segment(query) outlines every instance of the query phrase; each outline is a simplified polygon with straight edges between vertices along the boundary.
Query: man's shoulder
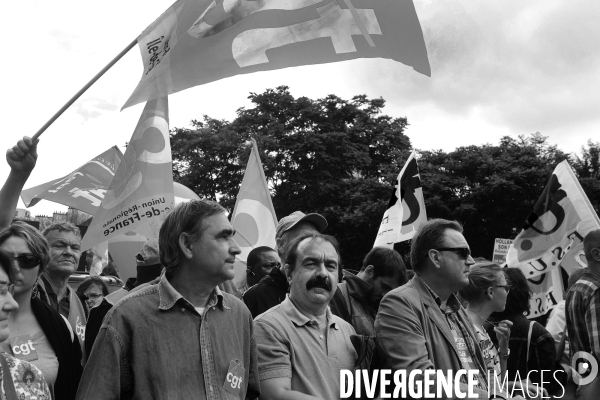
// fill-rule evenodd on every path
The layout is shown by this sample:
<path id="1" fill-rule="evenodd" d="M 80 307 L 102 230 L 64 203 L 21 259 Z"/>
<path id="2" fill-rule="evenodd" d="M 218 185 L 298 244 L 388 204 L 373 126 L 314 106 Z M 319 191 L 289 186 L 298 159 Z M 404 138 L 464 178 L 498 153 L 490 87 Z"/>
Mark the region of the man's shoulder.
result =
<path id="1" fill-rule="evenodd" d="M 115 319 L 127 319 L 130 317 L 137 319 L 142 315 L 158 310 L 159 302 L 158 285 L 150 285 L 138 290 L 130 292 L 113 305 L 113 306 L 107 314 L 104 320 L 104 325 L 109 323 Z"/>
<path id="2" fill-rule="evenodd" d="M 406 301 L 410 301 L 419 300 L 421 296 L 421 290 L 415 285 L 415 281 L 411 280 L 406 284 L 392 290 L 386 295 L 382 301 L 389 300 L 400 299 Z"/>
<path id="3" fill-rule="evenodd" d="M 276 322 L 276 323 L 280 324 L 289 319 L 290 318 L 286 318 L 286 314 L 282 307 L 282 304 L 278 304 L 254 318 L 254 321 L 257 322 L 259 321 L 271 324 Z"/>

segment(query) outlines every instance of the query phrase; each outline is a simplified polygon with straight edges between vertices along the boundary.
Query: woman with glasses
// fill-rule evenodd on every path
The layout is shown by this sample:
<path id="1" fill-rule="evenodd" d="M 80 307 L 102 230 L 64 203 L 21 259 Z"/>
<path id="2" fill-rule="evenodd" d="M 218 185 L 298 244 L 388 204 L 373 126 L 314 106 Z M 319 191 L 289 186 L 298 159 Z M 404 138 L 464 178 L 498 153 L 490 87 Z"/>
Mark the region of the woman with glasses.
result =
<path id="1" fill-rule="evenodd" d="M 77 290 L 77 294 L 85 301 L 87 305 L 89 310 L 101 304 L 105 296 L 107 296 L 109 292 L 108 287 L 104 281 L 100 277 L 96 276 L 92 276 L 85 279 L 80 285 Z"/>
<path id="2" fill-rule="evenodd" d="M 13 260 L 14 288 L 14 298 L 18 304 L 18 309 L 13 310 L 9 316 L 10 336 L 0 344 L 0 350 L 16 356 L 26 356 L 29 361 L 41 370 L 48 384 L 53 399 L 62 400 L 71 400 L 75 397 L 82 371 L 80 346 L 67 321 L 56 311 L 34 296 L 33 291 L 40 276 L 50 260 L 48 243 L 38 230 L 23 222 L 16 222 L 0 232 L 0 248 L 9 254 Z M 16 354 L 11 345 L 16 339 L 29 344 L 28 354 Z"/>
<path id="3" fill-rule="evenodd" d="M 13 351 L 21 355 L 25 352 L 30 352 L 29 343 L 19 341 L 12 346 L 14 350 L 10 352 L 1 351 L 0 356 L 0 364 L 1 368 L 0 375 L 2 383 L 0 390 L 0 399 L 30 399 L 35 400 L 50 399 L 50 391 L 41 371 L 34 365 L 13 355 Z M 12 295 L 14 290 L 12 265 L 14 261 L 9 254 L 0 249 L 0 342 L 6 342 L 10 335 L 8 319 L 11 313 L 19 308 Z"/>
<path id="4" fill-rule="evenodd" d="M 512 322 L 505 320 L 494 324 L 494 331 L 498 344 L 498 348 L 494 345 L 484 326 L 493 312 L 500 312 L 504 310 L 508 294 L 510 290 L 505 274 L 499 265 L 489 262 L 479 262 L 470 267 L 469 274 L 469 285 L 460 290 L 460 297 L 467 302 L 466 311 L 475 329 L 484 358 L 491 388 L 492 377 L 496 376 L 500 383 L 506 372 L 507 361 L 509 354 L 509 341 Z M 501 390 L 497 389 L 499 395 Z"/>

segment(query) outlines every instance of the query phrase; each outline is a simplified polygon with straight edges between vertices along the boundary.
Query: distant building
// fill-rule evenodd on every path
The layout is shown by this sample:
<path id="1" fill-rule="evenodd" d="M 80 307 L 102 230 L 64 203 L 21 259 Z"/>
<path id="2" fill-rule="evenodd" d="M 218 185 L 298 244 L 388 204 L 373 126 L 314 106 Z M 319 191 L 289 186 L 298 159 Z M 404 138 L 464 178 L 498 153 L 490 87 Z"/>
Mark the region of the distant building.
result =
<path id="1" fill-rule="evenodd" d="M 49 217 L 50 216 L 39 215 L 35 217 L 35 220 L 39 222 L 39 230 L 42 231 L 47 227 L 53 223 L 53 218 Z"/>
<path id="2" fill-rule="evenodd" d="M 17 208 L 15 211 L 15 213 L 14 218 L 20 220 L 33 220 L 33 218 L 29 210 L 21 209 L 22 208 Z"/>
<path id="3" fill-rule="evenodd" d="M 67 214 L 65 213 L 55 212 L 53 213 L 52 222 L 54 223 L 67 222 Z"/>

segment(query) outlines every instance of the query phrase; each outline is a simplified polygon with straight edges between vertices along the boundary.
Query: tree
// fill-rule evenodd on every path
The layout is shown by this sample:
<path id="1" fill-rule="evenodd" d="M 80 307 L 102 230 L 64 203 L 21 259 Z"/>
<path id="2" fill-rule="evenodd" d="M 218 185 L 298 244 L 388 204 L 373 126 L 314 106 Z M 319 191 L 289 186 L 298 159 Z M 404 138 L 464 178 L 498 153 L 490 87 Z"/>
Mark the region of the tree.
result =
<path id="1" fill-rule="evenodd" d="M 589 140 L 586 147 L 582 145 L 582 157 L 577 156 L 573 164 L 574 169 L 579 178 L 580 183 L 582 187 L 587 194 L 597 214 L 600 213 L 600 143 Z"/>
<path id="2" fill-rule="evenodd" d="M 358 267 L 367 253 L 371 249 L 395 179 L 410 151 L 410 142 L 404 131 L 407 125 L 407 118 L 394 118 L 380 114 L 385 104 L 384 99 L 369 99 L 364 95 L 345 100 L 333 95 L 317 100 L 293 97 L 285 85 L 259 94 L 251 93 L 252 108 L 239 108 L 234 122 L 218 121 L 205 116 L 203 122 L 192 121 L 193 129 L 175 128 L 171 140 L 175 180 L 189 187 L 202 197 L 218 201 L 227 209 L 232 210 L 250 151 L 249 138 L 256 139 L 278 219 L 295 211 L 318 212 L 325 216 L 329 224 L 328 232 L 340 240 L 345 265 L 352 268 Z"/>
<path id="3" fill-rule="evenodd" d="M 465 236 L 474 255 L 491 259 L 493 248 L 494 238 L 514 238 L 519 232 L 557 164 L 564 160 L 569 160 L 570 156 L 547 143 L 547 138 L 538 133 L 527 136 L 521 136 L 517 139 L 503 137 L 498 146 L 490 145 L 459 147 L 455 151 L 447 153 L 440 151 L 423 151 L 419 160 L 425 201 L 429 218 L 455 219 L 463 223 L 465 230 Z"/>

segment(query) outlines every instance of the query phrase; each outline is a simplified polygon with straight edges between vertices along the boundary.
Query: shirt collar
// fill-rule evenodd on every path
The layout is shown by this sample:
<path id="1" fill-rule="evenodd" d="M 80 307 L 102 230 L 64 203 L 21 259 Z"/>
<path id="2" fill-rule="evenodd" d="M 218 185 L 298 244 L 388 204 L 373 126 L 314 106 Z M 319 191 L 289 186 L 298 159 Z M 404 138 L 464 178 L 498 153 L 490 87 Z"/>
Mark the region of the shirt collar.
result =
<path id="1" fill-rule="evenodd" d="M 193 305 L 178 292 L 169 282 L 166 274 L 163 274 L 158 284 L 159 302 L 159 309 L 164 310 L 168 310 L 171 308 L 180 300 L 193 309 L 195 309 Z M 207 308 L 217 305 L 224 309 L 230 309 L 225 303 L 223 294 L 217 285 L 213 291 L 206 307 Z"/>
<path id="2" fill-rule="evenodd" d="M 446 303 L 451 309 L 451 310 L 455 312 L 459 310 L 462 306 L 460 302 L 456 297 L 455 294 L 451 294 Z M 438 306 L 441 309 L 442 302 L 440 298 L 429 286 L 418 274 L 415 274 L 418 279 L 420 280 L 430 293 Z"/>
<path id="3" fill-rule="evenodd" d="M 286 294 L 286 298 L 281 304 L 282 309 L 291 321 L 297 326 L 311 325 L 317 322 L 310 319 L 300 312 L 292 302 L 290 299 L 289 294 Z M 335 329 L 339 329 L 334 319 L 329 307 L 327 307 L 326 312 L 326 316 L 329 326 Z"/>

